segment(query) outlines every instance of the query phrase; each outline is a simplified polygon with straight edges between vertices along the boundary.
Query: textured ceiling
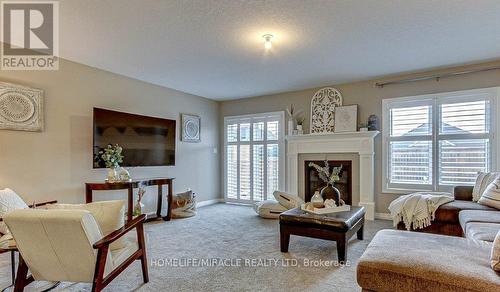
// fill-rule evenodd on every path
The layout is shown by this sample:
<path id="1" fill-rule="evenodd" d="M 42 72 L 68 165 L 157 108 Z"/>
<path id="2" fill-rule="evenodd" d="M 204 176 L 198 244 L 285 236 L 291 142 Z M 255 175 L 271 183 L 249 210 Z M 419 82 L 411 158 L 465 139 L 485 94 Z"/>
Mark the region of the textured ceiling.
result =
<path id="1" fill-rule="evenodd" d="M 353 0 L 349 1 L 291 0 L 258 1 L 254 0 L 162 0 L 65 0 L 60 2 L 60 51 L 62 57 L 81 63 L 149 82 L 217 100 L 240 98 L 294 90 L 365 79 L 390 74 L 500 58 L 500 1 L 468 0 L 441 0 L 437 1 L 417 0 L 394 1 L 386 0 Z M 275 34 L 272 51 L 265 53 L 262 36 L 265 32 Z"/>

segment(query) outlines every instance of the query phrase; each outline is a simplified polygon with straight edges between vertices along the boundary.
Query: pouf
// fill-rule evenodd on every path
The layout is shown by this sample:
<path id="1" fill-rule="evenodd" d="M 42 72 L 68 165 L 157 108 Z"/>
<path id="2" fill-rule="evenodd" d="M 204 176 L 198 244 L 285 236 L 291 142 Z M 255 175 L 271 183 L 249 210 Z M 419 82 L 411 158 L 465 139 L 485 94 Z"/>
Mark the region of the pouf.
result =
<path id="1" fill-rule="evenodd" d="M 174 195 L 172 202 L 172 218 L 186 218 L 191 217 L 196 215 L 196 197 L 194 193 L 190 190 Z"/>
<path id="2" fill-rule="evenodd" d="M 268 219 L 278 219 L 280 214 L 288 209 L 286 208 L 277 202 L 273 200 L 268 200 L 264 201 L 258 202 L 254 204 L 254 209 L 255 211 L 260 217 Z"/>

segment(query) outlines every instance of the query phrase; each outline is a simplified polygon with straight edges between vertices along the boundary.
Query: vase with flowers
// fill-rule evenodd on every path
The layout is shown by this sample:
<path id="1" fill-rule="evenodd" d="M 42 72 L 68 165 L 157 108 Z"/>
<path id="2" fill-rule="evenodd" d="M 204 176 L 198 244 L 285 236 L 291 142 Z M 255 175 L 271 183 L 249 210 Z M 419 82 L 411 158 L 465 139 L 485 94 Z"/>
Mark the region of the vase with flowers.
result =
<path id="1" fill-rule="evenodd" d="M 340 191 L 333 185 L 340 180 L 340 173 L 342 169 L 342 164 L 338 167 L 334 167 L 330 171 L 330 166 L 326 158 L 323 167 L 313 162 L 309 163 L 309 167 L 313 167 L 317 171 L 319 178 L 327 184 L 326 186 L 321 189 L 320 193 L 323 200 L 331 199 L 335 201 L 336 206 L 340 206 L 345 204 L 341 198 Z"/>
<path id="2" fill-rule="evenodd" d="M 102 160 L 105 164 L 108 169 L 108 173 L 106 181 L 109 182 L 116 182 L 121 181 L 120 176 L 120 170 L 119 172 L 120 164 L 123 162 L 122 147 L 117 144 L 114 145 L 110 144 L 103 149 L 99 151 L 99 155 Z"/>

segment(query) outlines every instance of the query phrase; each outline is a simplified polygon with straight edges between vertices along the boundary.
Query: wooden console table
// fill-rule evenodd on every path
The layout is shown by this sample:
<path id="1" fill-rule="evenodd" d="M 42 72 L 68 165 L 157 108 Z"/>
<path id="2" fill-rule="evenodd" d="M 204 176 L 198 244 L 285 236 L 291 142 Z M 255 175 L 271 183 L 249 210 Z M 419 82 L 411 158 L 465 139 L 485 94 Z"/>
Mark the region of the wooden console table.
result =
<path id="1" fill-rule="evenodd" d="M 158 193 L 156 217 L 148 218 L 147 221 L 154 220 L 160 218 L 166 221 L 170 221 L 171 217 L 171 213 L 173 196 L 173 182 L 174 178 L 149 178 L 145 179 L 139 179 L 128 182 L 106 183 L 107 182 L 95 183 L 85 183 L 86 191 L 86 203 L 89 203 L 93 201 L 93 191 L 112 190 L 128 190 L 128 199 L 127 222 L 132 220 L 134 198 L 133 193 L 133 189 L 143 187 L 157 185 L 158 187 Z M 162 191 L 163 185 L 168 185 L 168 191 L 167 198 L 168 208 L 167 215 L 163 217 L 161 215 L 161 210 L 163 198 Z"/>

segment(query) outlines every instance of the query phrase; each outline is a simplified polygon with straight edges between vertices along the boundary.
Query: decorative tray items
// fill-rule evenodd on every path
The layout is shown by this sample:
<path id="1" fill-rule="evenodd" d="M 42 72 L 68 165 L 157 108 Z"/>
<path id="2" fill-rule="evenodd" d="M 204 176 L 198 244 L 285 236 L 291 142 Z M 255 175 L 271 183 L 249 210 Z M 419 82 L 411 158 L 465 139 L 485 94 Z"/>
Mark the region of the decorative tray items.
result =
<path id="1" fill-rule="evenodd" d="M 315 214 L 327 214 L 347 211 L 351 211 L 351 206 L 344 204 L 338 206 L 335 204 L 335 200 L 327 199 L 319 204 L 319 200 L 313 202 L 314 196 L 318 195 L 322 201 L 323 201 L 319 192 L 316 192 L 310 202 L 301 205 L 300 208 L 304 211 L 308 213 Z"/>

